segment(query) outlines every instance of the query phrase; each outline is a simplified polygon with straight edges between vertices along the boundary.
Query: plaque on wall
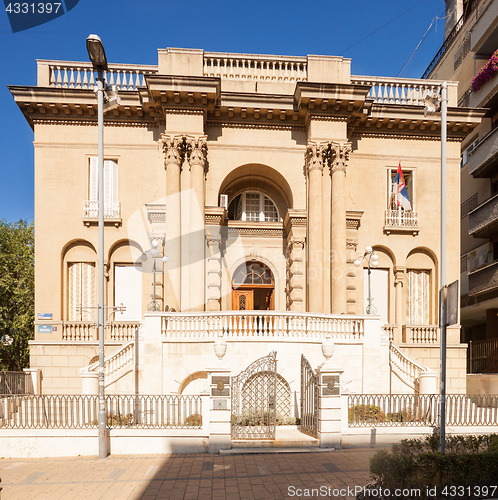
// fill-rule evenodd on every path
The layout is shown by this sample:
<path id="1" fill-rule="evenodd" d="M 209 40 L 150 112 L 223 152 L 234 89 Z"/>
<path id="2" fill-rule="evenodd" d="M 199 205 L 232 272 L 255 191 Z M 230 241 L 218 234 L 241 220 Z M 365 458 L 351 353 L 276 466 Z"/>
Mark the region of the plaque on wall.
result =
<path id="1" fill-rule="evenodd" d="M 225 385 L 229 385 L 230 381 L 230 377 L 228 376 L 213 376 L 212 379 L 212 385 L 217 385 L 221 383 L 222 383 Z"/>
<path id="2" fill-rule="evenodd" d="M 214 399 L 213 402 L 213 409 L 216 410 L 226 410 L 227 408 L 227 400 L 225 399 Z"/>
<path id="3" fill-rule="evenodd" d="M 212 396 L 229 396 L 229 387 L 225 387 L 221 390 L 217 388 L 212 388 Z"/>
<path id="4" fill-rule="evenodd" d="M 322 395 L 327 396 L 333 396 L 340 395 L 340 375 L 333 375 L 329 376 L 322 376 L 322 383 L 325 385 L 322 389 Z"/>

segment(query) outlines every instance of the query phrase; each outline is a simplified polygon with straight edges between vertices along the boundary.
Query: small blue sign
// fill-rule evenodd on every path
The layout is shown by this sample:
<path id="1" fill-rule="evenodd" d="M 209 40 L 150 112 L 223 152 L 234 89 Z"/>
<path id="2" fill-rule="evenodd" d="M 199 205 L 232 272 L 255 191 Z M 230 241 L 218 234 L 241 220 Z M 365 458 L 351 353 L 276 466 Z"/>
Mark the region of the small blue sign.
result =
<path id="1" fill-rule="evenodd" d="M 40 0 L 33 2 L 24 2 L 4 0 L 5 10 L 8 16 L 12 31 L 15 33 L 21 31 L 46 23 L 63 15 L 75 7 L 79 0 L 58 0 L 54 1 L 48 0 Z"/>
<path id="2" fill-rule="evenodd" d="M 37 313 L 37 319 L 40 320 L 52 320 L 53 318 L 53 314 L 51 313 Z"/>
<path id="3" fill-rule="evenodd" d="M 38 333 L 52 333 L 52 325 L 38 325 Z"/>

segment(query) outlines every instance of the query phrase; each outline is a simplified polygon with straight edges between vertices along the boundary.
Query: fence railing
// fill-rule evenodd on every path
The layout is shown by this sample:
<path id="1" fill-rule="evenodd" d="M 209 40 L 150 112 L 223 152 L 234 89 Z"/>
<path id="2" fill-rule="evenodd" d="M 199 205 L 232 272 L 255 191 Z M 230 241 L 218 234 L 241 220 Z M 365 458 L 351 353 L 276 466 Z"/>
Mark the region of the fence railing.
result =
<path id="1" fill-rule="evenodd" d="M 490 339 L 479 341 L 469 341 L 468 358 L 468 373 L 498 373 L 498 338 Z"/>
<path id="2" fill-rule="evenodd" d="M 439 329 L 437 325 L 404 325 L 403 328 L 403 343 L 424 344 L 435 344 L 439 342 Z"/>
<path id="3" fill-rule="evenodd" d="M 227 311 L 214 313 L 162 313 L 162 334 L 166 337 L 197 338 L 216 338 L 220 335 L 230 338 L 251 337 L 299 337 L 322 338 L 330 336 L 334 339 L 350 340 L 359 338 L 364 332 L 364 319 L 352 317 L 347 318 L 323 314 L 282 312 L 278 311 Z"/>
<path id="4" fill-rule="evenodd" d="M 27 373 L 23 371 L 0 371 L 0 395 L 20 395 L 31 394 L 34 392 L 30 373 Z"/>
<path id="5" fill-rule="evenodd" d="M 14 396 L 2 398 L 0 402 L 0 428 L 98 428 L 98 397 L 86 395 L 40 395 L 38 396 Z M 198 395 L 160 395 L 156 396 L 138 395 L 108 395 L 106 400 L 107 426 L 111 428 L 181 428 L 198 429 L 202 427 L 202 397 Z"/>
<path id="6" fill-rule="evenodd" d="M 440 399 L 438 395 L 392 395 L 387 394 L 377 395 L 356 394 L 348 396 L 348 423 L 350 427 L 379 426 L 438 426 L 439 414 L 439 403 Z M 481 426 L 498 425 L 498 395 L 446 395 L 446 426 Z"/>

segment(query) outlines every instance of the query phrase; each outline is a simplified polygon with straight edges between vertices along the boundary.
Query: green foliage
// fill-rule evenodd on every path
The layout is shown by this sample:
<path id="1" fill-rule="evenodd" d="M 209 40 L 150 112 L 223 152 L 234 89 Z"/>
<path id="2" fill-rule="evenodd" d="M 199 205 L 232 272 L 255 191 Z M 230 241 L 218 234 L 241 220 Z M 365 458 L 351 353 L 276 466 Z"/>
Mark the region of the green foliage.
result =
<path id="1" fill-rule="evenodd" d="M 9 346 L 5 342 L 0 344 L 0 366 L 1 370 L 19 371 L 29 366 L 29 348 L 28 341 L 33 337 L 34 322 L 34 225 L 21 220 L 16 223 L 8 223 L 4 220 L 0 220 L 0 338 L 6 335 L 14 340 Z"/>
<path id="2" fill-rule="evenodd" d="M 202 427 L 202 415 L 198 414 L 192 414 L 187 417 L 185 421 L 185 425 L 189 427 Z"/>
<path id="3" fill-rule="evenodd" d="M 370 460 L 370 472 L 375 484 L 370 487 L 388 489 L 392 491 L 398 488 L 419 488 L 424 492 L 427 486 L 436 487 L 439 492 L 447 485 L 478 485 L 496 483 L 498 479 L 498 435 L 464 436 L 448 436 L 446 440 L 446 453 L 439 452 L 439 435 L 434 435 L 420 439 L 404 440 L 400 443 L 392 446 L 391 451 L 383 450 L 376 453 Z"/>
<path id="4" fill-rule="evenodd" d="M 268 425 L 273 424 L 274 412 L 260 411 L 252 409 L 244 411 L 237 417 L 232 414 L 232 425 L 247 426 L 253 426 Z M 276 415 L 276 426 L 287 425 L 299 425 L 300 419 L 295 417 L 285 416 L 277 412 Z"/>
<path id="5" fill-rule="evenodd" d="M 382 410 L 378 406 L 372 405 L 355 405 L 349 408 L 348 416 L 349 422 L 382 422 L 385 420 L 385 416 Z"/>

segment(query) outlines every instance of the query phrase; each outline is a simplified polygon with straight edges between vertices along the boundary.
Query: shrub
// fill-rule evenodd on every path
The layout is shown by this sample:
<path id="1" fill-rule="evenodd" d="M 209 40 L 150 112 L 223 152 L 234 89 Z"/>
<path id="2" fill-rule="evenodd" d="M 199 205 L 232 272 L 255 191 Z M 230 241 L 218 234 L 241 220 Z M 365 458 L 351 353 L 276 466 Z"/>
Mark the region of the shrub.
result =
<path id="1" fill-rule="evenodd" d="M 187 417 L 185 421 L 185 425 L 191 427 L 201 427 L 202 425 L 202 415 L 201 415 L 197 413 L 196 414 L 192 414 Z"/>
<path id="2" fill-rule="evenodd" d="M 348 418 L 349 422 L 382 422 L 386 419 L 384 413 L 378 406 L 372 405 L 355 405 L 350 407 L 348 413 Z"/>
<path id="3" fill-rule="evenodd" d="M 498 435 L 474 436 L 449 436 L 446 440 L 446 453 L 439 452 L 439 435 L 433 435 L 420 439 L 404 440 L 400 443 L 392 446 L 391 451 L 383 450 L 376 453 L 370 460 L 370 472 L 374 483 L 367 487 L 373 490 L 380 488 L 392 491 L 397 489 L 416 488 L 421 491 L 420 499 L 431 498 L 451 498 L 444 494 L 444 486 L 462 486 L 469 487 L 489 485 L 498 485 Z M 428 496 L 427 486 L 431 488 L 437 487 L 437 496 Z M 484 487 L 482 488 L 483 496 L 486 496 Z"/>

